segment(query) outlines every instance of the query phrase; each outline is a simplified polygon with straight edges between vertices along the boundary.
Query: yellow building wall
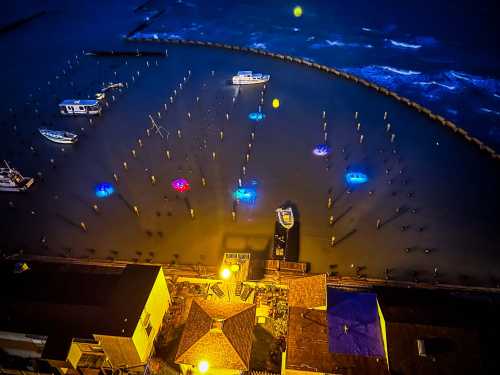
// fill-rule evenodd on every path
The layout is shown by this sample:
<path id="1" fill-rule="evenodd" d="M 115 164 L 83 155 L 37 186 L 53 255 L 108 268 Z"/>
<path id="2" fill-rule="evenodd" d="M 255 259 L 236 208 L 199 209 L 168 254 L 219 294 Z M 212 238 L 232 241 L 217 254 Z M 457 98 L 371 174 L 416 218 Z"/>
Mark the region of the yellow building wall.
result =
<path id="1" fill-rule="evenodd" d="M 282 372 L 282 375 L 325 375 L 325 373 L 319 372 L 306 371 L 298 370 L 285 369 L 285 372 Z"/>
<path id="2" fill-rule="evenodd" d="M 213 368 L 209 368 L 205 373 L 201 374 L 198 369 L 197 367 L 189 365 L 183 364 L 180 365 L 182 375 L 218 375 L 240 375 L 242 372 L 238 370 L 225 369 Z"/>
<path id="3" fill-rule="evenodd" d="M 106 355 L 110 361 L 114 368 L 125 365 L 136 365 L 142 363 L 133 341 L 131 337 L 124 337 L 100 335 L 94 335 L 95 337 L 100 343 Z"/>
<path id="4" fill-rule="evenodd" d="M 377 300 L 377 307 L 380 323 L 382 336 L 384 347 L 385 356 L 387 363 L 388 367 L 389 365 L 388 353 L 387 344 L 386 325 L 386 324 L 379 304 Z"/>
<path id="5" fill-rule="evenodd" d="M 71 344 L 68 355 L 66 361 L 70 364 L 73 369 L 76 369 L 79 361 L 81 357 L 82 353 L 77 343 L 73 341 Z"/>
<path id="6" fill-rule="evenodd" d="M 160 270 L 147 301 L 139 322 L 135 329 L 132 339 L 140 359 L 140 362 L 144 362 L 148 359 L 152 349 L 154 340 L 162 324 L 163 318 L 171 303 L 171 301 L 163 270 Z M 152 327 L 150 334 L 147 334 L 143 321 L 148 313 L 150 314 L 149 321 Z"/>

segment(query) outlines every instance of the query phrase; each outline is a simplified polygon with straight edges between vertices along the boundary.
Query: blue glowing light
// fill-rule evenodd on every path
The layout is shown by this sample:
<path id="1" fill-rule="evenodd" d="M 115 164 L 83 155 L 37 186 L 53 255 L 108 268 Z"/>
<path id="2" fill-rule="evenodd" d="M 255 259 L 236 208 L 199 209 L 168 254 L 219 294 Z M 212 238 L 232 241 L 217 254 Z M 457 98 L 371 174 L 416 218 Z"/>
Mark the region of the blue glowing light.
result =
<path id="1" fill-rule="evenodd" d="M 327 156 L 330 152 L 331 151 L 330 147 L 326 144 L 319 144 L 315 146 L 313 150 L 313 154 L 317 156 Z"/>
<path id="2" fill-rule="evenodd" d="M 368 177 L 366 174 L 359 172 L 350 172 L 345 175 L 346 180 L 348 184 L 355 184 L 353 185 L 366 183 L 368 181 Z"/>
<path id="3" fill-rule="evenodd" d="M 265 114 L 260 112 L 253 112 L 248 115 L 248 116 L 250 120 L 258 122 L 264 120 L 265 118 Z"/>
<path id="4" fill-rule="evenodd" d="M 256 190 L 254 187 L 240 187 L 242 188 L 237 188 L 233 193 L 233 198 L 239 202 L 241 203 L 254 204 L 256 200 L 257 195 Z"/>
<path id="5" fill-rule="evenodd" d="M 103 183 L 99 183 L 99 184 L 95 186 L 95 193 L 96 197 L 101 198 L 106 198 L 110 196 L 114 193 L 115 190 L 112 184 L 105 182 Z"/>

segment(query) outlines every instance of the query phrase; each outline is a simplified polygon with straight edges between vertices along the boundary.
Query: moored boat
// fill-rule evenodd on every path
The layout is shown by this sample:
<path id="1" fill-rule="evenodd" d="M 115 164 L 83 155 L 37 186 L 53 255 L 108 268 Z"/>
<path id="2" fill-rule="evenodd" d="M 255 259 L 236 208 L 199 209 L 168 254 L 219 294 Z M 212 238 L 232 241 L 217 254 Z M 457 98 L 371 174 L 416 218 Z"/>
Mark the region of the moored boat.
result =
<path id="1" fill-rule="evenodd" d="M 33 184 L 34 180 L 32 177 L 25 177 L 20 174 L 16 169 L 10 167 L 8 163 L 4 161 L 6 167 L 0 168 L 0 191 L 9 192 L 18 192 L 25 191 Z"/>
<path id="2" fill-rule="evenodd" d="M 73 144 L 77 142 L 78 138 L 79 137 L 75 134 L 70 132 L 64 131 L 47 129 L 43 128 L 40 128 L 39 131 L 44 137 L 56 143 L 69 144 Z"/>
<path id="3" fill-rule="evenodd" d="M 269 74 L 254 73 L 251 71 L 238 71 L 237 75 L 233 76 L 232 79 L 232 83 L 236 85 L 249 84 L 257 84 L 264 83 L 268 82 L 270 78 Z"/>

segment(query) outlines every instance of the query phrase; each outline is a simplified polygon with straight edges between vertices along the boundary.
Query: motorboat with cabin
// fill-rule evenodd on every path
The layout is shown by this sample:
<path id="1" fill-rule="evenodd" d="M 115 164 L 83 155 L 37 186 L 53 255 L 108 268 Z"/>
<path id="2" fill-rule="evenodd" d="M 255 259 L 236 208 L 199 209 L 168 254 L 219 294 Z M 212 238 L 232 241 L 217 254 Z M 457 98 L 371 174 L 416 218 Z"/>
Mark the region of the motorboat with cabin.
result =
<path id="1" fill-rule="evenodd" d="M 78 135 L 75 134 L 70 132 L 64 131 L 47 129 L 43 128 L 39 128 L 41 129 L 38 129 L 41 135 L 53 142 L 57 143 L 66 144 L 72 144 L 76 143 L 78 139 Z"/>
<path id="2" fill-rule="evenodd" d="M 232 77 L 232 83 L 236 85 L 255 84 L 259 84 L 268 82 L 270 79 L 270 74 L 254 73 L 251 71 L 238 71 L 236 75 Z"/>
<path id="3" fill-rule="evenodd" d="M 69 99 L 62 101 L 59 105 L 60 113 L 64 115 L 100 115 L 102 111 L 102 107 L 99 100 L 86 99 L 84 100 Z"/>
<path id="4" fill-rule="evenodd" d="M 16 169 L 10 167 L 8 163 L 4 160 L 5 167 L 0 168 L 0 191 L 7 192 L 20 192 L 25 191 L 33 184 L 34 180 L 32 177 L 25 177 L 20 174 Z"/>

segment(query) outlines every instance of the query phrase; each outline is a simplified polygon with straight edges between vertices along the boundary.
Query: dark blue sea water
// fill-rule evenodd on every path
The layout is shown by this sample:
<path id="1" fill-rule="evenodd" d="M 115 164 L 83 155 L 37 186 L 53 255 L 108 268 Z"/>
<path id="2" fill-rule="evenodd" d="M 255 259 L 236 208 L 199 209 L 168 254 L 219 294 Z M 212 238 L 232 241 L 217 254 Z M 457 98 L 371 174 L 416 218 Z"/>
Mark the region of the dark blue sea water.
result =
<path id="1" fill-rule="evenodd" d="M 294 3 L 207 1 L 180 2 L 149 0 L 142 11 L 134 11 L 144 0 L 73 1 L 51 0 L 22 0 L 4 4 L 0 26 L 45 9 L 44 15 L 0 35 L 0 67 L 2 86 L 0 113 L 0 157 L 37 181 L 29 193 L 0 195 L 0 254 L 26 253 L 168 262 L 216 264 L 225 250 L 253 250 L 259 259 L 267 256 L 273 236 L 275 208 L 288 199 L 298 204 L 301 223 L 301 259 L 311 263 L 312 272 L 328 272 L 335 264 L 340 275 L 353 274 L 352 264 L 367 266 L 369 275 L 381 278 L 389 267 L 394 278 L 409 279 L 416 272 L 429 281 L 436 266 L 446 282 L 472 276 L 466 283 L 486 283 L 498 279 L 498 194 L 500 183 L 496 162 L 450 131 L 391 98 L 307 67 L 257 55 L 199 47 L 126 42 L 122 37 L 161 10 L 165 11 L 140 32 L 168 37 L 212 40 L 273 50 L 308 58 L 362 75 L 426 105 L 452 119 L 498 149 L 498 54 L 494 47 L 493 7 L 478 9 L 419 3 L 415 6 L 388 3 L 303 2 L 303 17 L 293 17 Z M 129 85 L 92 125 L 85 117 L 71 118 L 58 115 L 57 105 L 62 99 L 92 97 L 104 82 L 126 81 Z M 266 120 L 251 124 L 247 114 L 256 111 L 260 91 L 255 86 L 236 91 L 226 80 L 243 67 L 272 74 L 263 105 Z M 84 51 L 134 49 L 168 50 L 168 57 L 159 59 L 88 56 Z M 232 219 L 233 193 L 243 172 L 243 183 L 257 181 L 257 198 L 249 206 L 239 205 L 236 221 Z M 78 133 L 81 141 L 73 147 L 63 147 L 46 141 L 36 130 L 43 125 Z M 325 139 L 322 111 L 328 111 L 328 138 L 333 157 L 327 162 L 311 154 L 314 147 Z M 348 194 L 344 172 L 351 170 L 368 174 L 368 183 Z M 173 137 L 167 141 L 147 132 L 151 113 Z M 189 178 L 192 188 L 184 200 L 170 188 L 173 178 Z M 108 200 L 94 196 L 97 184 L 115 181 L 115 193 Z M 190 69 L 193 77 L 167 110 L 164 105 Z M 249 159 L 245 157 L 252 124 L 258 133 Z M 391 141 L 382 115 L 387 110 L 396 141 Z M 353 123 L 354 111 L 359 111 L 363 139 Z M 326 206 L 328 196 L 336 198 L 333 210 Z M 271 107 L 272 98 L 280 98 L 280 109 Z M 385 229 L 378 230 L 375 223 L 382 217 Z M 197 211 L 194 221 L 188 212 L 188 206 Z M 166 149 L 172 150 L 172 160 L 166 160 Z M 338 242 L 332 249 L 332 234 Z M 139 206 L 140 215 L 131 210 Z"/>
<path id="2" fill-rule="evenodd" d="M 298 56 L 336 67 L 368 79 L 410 98 L 453 121 L 495 148 L 500 149 L 500 79 L 498 39 L 499 33 L 494 1 L 424 1 L 367 0 L 345 1 L 334 0 L 314 1 L 277 1 L 179 0 L 166 2 L 152 1 L 145 10 L 166 9 L 166 13 L 143 32 L 155 34 L 159 37 L 199 39 L 244 45 Z M 293 8 L 298 5 L 302 7 L 302 17 L 294 17 Z"/>

